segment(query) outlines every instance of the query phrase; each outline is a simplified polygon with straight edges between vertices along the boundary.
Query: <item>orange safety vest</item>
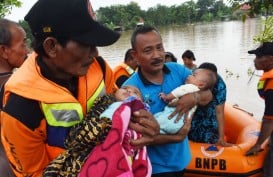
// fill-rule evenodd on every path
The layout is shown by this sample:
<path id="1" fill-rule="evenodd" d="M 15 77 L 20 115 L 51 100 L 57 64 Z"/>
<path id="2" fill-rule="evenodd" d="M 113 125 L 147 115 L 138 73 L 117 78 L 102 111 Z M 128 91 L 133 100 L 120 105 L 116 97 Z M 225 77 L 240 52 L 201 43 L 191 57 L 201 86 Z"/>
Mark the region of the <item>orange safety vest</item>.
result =
<path id="1" fill-rule="evenodd" d="M 61 153 L 64 149 L 57 147 L 47 145 L 47 125 L 52 126 L 58 126 L 69 127 L 81 121 L 92 105 L 95 98 L 106 93 L 112 93 L 116 89 L 111 69 L 106 63 L 105 77 L 99 64 L 96 60 L 92 63 L 86 75 L 79 78 L 78 97 L 76 98 L 65 88 L 45 78 L 41 74 L 40 69 L 36 62 L 36 54 L 32 54 L 16 72 L 11 77 L 5 86 L 4 101 L 5 105 L 9 97 L 10 93 L 14 93 L 28 99 L 36 100 L 40 103 L 41 109 L 45 116 L 45 119 L 41 121 L 39 127 L 32 131 L 24 126 L 21 122 L 4 112 L 1 112 L 1 138 L 9 160 L 14 168 L 13 170 L 16 176 L 41 176 L 43 170 L 48 164 L 52 160 Z M 73 113 L 72 119 L 67 119 L 71 113 Z M 34 119 L 30 114 L 29 119 Z"/>
<path id="2" fill-rule="evenodd" d="M 124 63 L 123 63 L 119 65 L 114 68 L 113 70 L 115 82 L 116 82 L 119 77 L 123 75 L 128 76 L 126 77 L 130 77 L 134 72 L 134 71 L 131 67 Z"/>
<path id="3" fill-rule="evenodd" d="M 261 76 L 257 86 L 258 94 L 259 92 L 260 97 L 264 98 L 264 92 L 268 89 L 273 89 L 273 69 L 267 72 L 264 72 L 262 76 Z"/>
<path id="4" fill-rule="evenodd" d="M 259 81 L 257 87 L 258 92 L 261 98 L 264 98 L 264 95 L 267 90 L 273 90 L 273 69 L 269 70 L 271 71 L 265 72 L 264 72 Z M 268 115 L 265 115 L 265 113 L 263 118 L 273 120 L 273 117 Z"/>

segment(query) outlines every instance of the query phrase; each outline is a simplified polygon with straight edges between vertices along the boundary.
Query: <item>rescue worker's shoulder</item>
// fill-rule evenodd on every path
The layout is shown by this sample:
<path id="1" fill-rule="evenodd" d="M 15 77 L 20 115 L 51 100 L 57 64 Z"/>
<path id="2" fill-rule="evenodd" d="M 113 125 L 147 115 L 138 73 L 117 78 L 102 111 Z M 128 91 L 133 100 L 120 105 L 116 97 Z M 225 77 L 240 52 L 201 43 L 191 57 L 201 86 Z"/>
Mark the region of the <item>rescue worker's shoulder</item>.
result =
<path id="1" fill-rule="evenodd" d="M 39 127 L 41 120 L 44 119 L 44 116 L 40 108 L 39 103 L 38 101 L 25 98 L 20 96 L 13 93 L 11 93 L 4 108 L 3 107 L 3 111 L 13 117 L 26 126 L 32 130 L 33 130 L 38 127 Z"/>

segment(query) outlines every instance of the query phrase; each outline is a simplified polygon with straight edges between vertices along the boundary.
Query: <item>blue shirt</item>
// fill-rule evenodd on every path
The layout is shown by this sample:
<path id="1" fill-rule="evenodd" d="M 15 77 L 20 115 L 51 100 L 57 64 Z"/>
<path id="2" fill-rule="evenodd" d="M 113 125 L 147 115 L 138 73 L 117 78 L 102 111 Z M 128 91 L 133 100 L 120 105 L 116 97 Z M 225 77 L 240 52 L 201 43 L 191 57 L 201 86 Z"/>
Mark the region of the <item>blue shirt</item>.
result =
<path id="1" fill-rule="evenodd" d="M 213 90 L 212 89 L 213 99 L 208 105 L 204 106 L 198 106 L 196 112 L 195 112 L 192 120 L 191 127 L 190 131 L 188 135 L 189 139 L 196 142 L 207 143 L 215 144 L 218 140 L 219 139 L 218 124 L 215 108 L 217 105 L 224 104 L 226 100 L 226 86 L 222 78 L 218 75 L 218 78 L 215 86 Z"/>
<path id="2" fill-rule="evenodd" d="M 132 85 L 137 87 L 141 92 L 145 102 L 149 104 L 151 113 L 155 114 L 156 113 L 164 110 L 166 103 L 160 99 L 159 94 L 160 92 L 169 93 L 174 89 L 179 86 L 185 83 L 186 78 L 191 74 L 191 71 L 185 67 L 176 63 L 170 62 L 165 64 L 163 68 L 164 76 L 164 80 L 162 84 L 157 84 L 149 82 L 141 73 L 141 68 L 122 85 Z M 191 159 L 190 149 L 187 137 L 184 140 L 178 143 L 173 143 L 160 145 L 148 146 L 148 154 L 152 164 L 152 174 L 167 172 L 174 172 L 183 170 L 189 163 Z"/>

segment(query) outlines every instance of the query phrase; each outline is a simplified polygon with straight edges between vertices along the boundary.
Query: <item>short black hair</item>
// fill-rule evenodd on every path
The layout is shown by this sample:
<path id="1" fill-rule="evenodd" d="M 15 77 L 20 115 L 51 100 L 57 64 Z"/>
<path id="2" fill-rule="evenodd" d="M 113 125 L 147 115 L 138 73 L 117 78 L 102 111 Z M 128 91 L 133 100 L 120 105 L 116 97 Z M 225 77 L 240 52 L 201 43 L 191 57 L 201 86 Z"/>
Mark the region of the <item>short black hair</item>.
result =
<path id="1" fill-rule="evenodd" d="M 165 57 L 169 56 L 170 57 L 172 62 L 177 62 L 177 58 L 175 57 L 173 53 L 169 52 L 165 52 Z"/>
<path id="2" fill-rule="evenodd" d="M 215 79 L 211 79 L 211 83 L 208 83 L 210 84 L 208 85 L 213 87 L 211 88 L 212 90 L 215 85 L 217 81 L 218 76 L 217 72 L 217 68 L 215 64 L 209 62 L 205 62 L 201 64 L 200 64 L 198 68 L 199 69 L 206 69 L 210 71 L 212 71 L 213 74 Z M 211 76 L 210 76 L 211 78 L 213 77 Z"/>
<path id="3" fill-rule="evenodd" d="M 217 74 L 213 71 L 209 69 L 203 68 L 201 69 L 205 69 L 209 71 L 207 74 L 206 89 L 208 89 L 212 90 L 214 87 L 217 81 Z"/>
<path id="4" fill-rule="evenodd" d="M 131 53 L 132 49 L 131 48 L 127 50 L 124 57 L 124 61 L 125 63 L 131 59 L 132 58 Z"/>
<path id="5" fill-rule="evenodd" d="M 182 58 L 188 58 L 193 60 L 194 62 L 196 59 L 193 52 L 191 50 L 187 50 L 182 54 Z"/>
<path id="6" fill-rule="evenodd" d="M 203 62 L 205 63 L 200 64 L 198 68 L 203 69 L 207 69 L 212 71 L 217 74 L 217 68 L 215 64 L 207 62 Z"/>
<path id="7" fill-rule="evenodd" d="M 133 33 L 131 37 L 131 43 L 132 49 L 135 49 L 136 47 L 136 39 L 137 35 L 141 34 L 145 34 L 152 31 L 156 31 L 159 35 L 161 37 L 160 33 L 159 32 L 156 28 L 149 25 L 144 25 L 140 26 L 136 27 L 136 28 Z"/>

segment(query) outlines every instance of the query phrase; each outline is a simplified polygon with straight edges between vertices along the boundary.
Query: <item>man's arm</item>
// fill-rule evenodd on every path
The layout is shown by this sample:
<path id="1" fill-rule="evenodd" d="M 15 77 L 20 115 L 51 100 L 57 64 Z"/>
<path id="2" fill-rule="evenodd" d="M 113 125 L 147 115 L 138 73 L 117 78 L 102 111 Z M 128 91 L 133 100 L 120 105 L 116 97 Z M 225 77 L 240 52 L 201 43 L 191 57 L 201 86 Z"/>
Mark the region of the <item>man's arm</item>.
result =
<path id="1" fill-rule="evenodd" d="M 265 119 L 264 118 L 262 122 L 261 131 L 259 137 L 255 145 L 250 148 L 250 149 L 244 154 L 248 156 L 249 155 L 254 155 L 261 151 L 262 149 L 262 147 L 261 147 L 264 141 L 272 134 L 273 130 L 273 120 Z"/>
<path id="2" fill-rule="evenodd" d="M 258 139 L 255 145 L 250 148 L 245 154 L 246 155 L 252 155 L 258 153 L 260 150 L 261 152 L 262 145 L 267 138 L 272 134 L 273 130 L 273 94 L 273 90 L 267 90 L 265 93 L 265 110 L 264 115 L 262 120 L 261 131 L 259 135 Z"/>
<path id="3" fill-rule="evenodd" d="M 169 117 L 170 119 L 176 116 L 176 121 L 180 120 L 183 115 L 184 114 L 190 110 L 190 109 L 196 105 L 205 105 L 209 103 L 212 99 L 213 98 L 212 94 L 210 90 L 206 90 L 204 91 L 200 91 L 192 93 L 187 94 L 183 96 L 177 101 L 175 110 Z M 171 105 L 171 106 L 175 106 L 176 105 Z"/>
<path id="4" fill-rule="evenodd" d="M 211 100 L 212 102 L 213 97 L 212 92 L 210 90 L 207 90 L 203 91 L 199 91 L 192 94 L 194 95 L 196 104 L 199 105 L 203 106 L 208 104 Z"/>

